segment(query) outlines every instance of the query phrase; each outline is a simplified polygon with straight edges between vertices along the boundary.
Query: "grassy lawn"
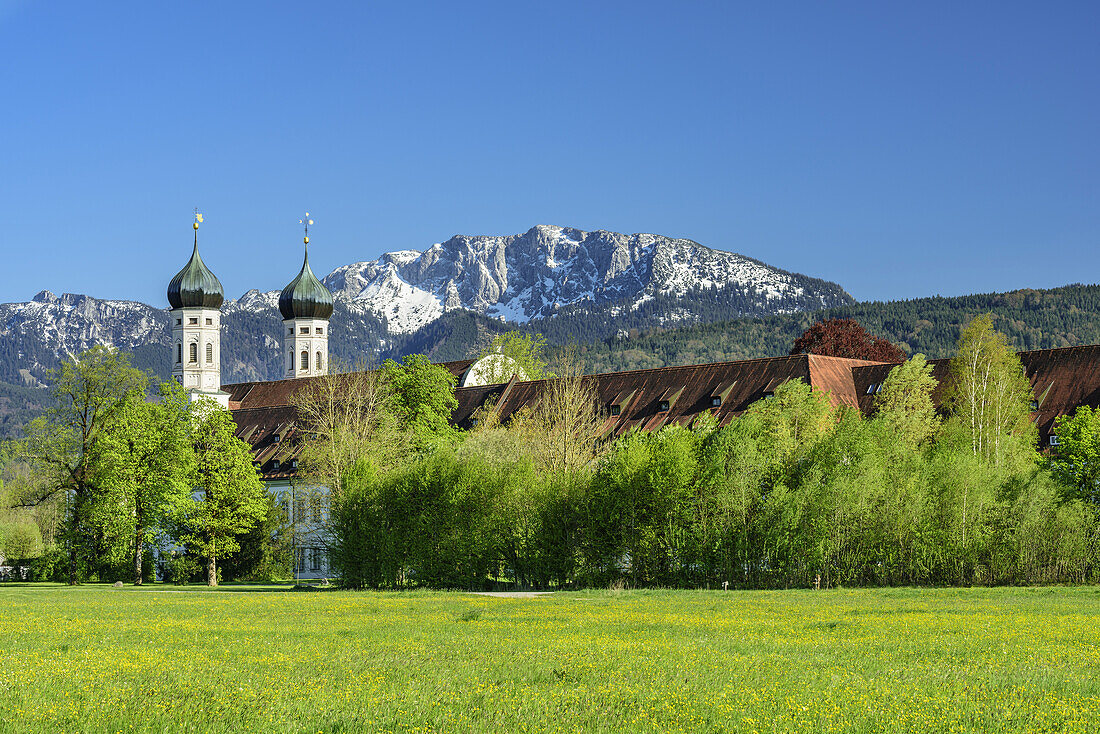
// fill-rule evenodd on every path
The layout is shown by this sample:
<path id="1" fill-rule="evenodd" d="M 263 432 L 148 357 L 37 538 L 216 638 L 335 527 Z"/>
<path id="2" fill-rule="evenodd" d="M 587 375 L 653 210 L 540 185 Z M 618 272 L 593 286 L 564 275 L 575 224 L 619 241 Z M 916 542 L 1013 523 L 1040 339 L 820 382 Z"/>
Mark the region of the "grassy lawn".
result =
<path id="1" fill-rule="evenodd" d="M 578 592 L 531 599 L 492 598 L 454 593 L 291 592 L 282 590 L 180 593 L 172 587 L 134 588 L 0 586 L 0 731 L 287 731 L 320 732 L 399 731 L 973 731 L 1100 732 L 1100 589 L 859 590 L 752 592 Z"/>

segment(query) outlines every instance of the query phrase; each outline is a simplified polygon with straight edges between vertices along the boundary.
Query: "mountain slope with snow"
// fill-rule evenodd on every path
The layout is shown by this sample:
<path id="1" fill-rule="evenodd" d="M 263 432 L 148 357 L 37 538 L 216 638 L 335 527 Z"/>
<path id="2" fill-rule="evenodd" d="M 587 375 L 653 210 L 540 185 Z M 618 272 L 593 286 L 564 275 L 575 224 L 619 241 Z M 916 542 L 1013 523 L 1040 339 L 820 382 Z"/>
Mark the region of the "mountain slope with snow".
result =
<path id="1" fill-rule="evenodd" d="M 784 271 L 738 254 L 712 249 L 689 240 L 647 234 L 623 234 L 541 225 L 513 236 L 457 236 L 421 251 L 390 252 L 375 260 L 339 267 L 323 279 L 335 297 L 329 345 L 333 357 L 347 361 L 400 354 L 407 344 L 430 353 L 434 340 L 456 332 L 443 321 L 448 314 L 472 313 L 461 334 L 503 329 L 501 321 L 576 339 L 600 339 L 635 329 L 815 310 L 852 303 L 851 297 L 836 284 Z M 168 373 L 169 318 L 165 310 L 140 303 L 42 291 L 30 302 L 0 304 L 0 381 L 37 386 L 60 361 L 98 343 L 133 351 L 138 365 L 163 375 Z M 224 382 L 279 378 L 281 325 L 277 291 L 251 291 L 222 305 L 222 366 Z"/>

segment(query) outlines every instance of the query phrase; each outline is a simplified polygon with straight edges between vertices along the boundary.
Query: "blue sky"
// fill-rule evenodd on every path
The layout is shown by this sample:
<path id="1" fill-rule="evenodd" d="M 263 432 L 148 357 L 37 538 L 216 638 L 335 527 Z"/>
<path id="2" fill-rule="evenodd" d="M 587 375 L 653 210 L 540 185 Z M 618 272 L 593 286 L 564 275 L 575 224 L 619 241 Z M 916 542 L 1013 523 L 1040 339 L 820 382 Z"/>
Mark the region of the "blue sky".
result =
<path id="1" fill-rule="evenodd" d="M 294 276 L 301 261 L 299 219 L 306 208 L 314 214 L 311 260 L 319 273 L 393 249 L 421 249 L 456 234 L 512 234 L 539 223 L 680 236 L 840 283 L 862 301 L 1100 281 L 1100 56 L 1098 3 L 737 3 L 733 2 L 379 3 L 339 2 L 168 3 L 0 2 L 0 199 L 5 267 L 0 268 L 0 301 L 27 300 L 41 288 L 166 304 L 165 285 L 189 255 L 193 206 L 205 212 L 200 248 L 232 298 L 251 288 L 278 289 Z"/>

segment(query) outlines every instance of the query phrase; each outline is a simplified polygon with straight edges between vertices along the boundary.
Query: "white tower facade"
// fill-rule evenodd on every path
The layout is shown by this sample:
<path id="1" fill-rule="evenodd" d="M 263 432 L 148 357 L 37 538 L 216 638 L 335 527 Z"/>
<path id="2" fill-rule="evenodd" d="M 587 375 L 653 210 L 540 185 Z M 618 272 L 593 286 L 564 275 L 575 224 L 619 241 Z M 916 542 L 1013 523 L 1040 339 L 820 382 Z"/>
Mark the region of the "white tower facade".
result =
<path id="1" fill-rule="evenodd" d="M 325 375 L 328 371 L 328 338 L 329 318 L 300 318 L 284 319 L 284 337 L 283 364 L 287 379 Z"/>
<path id="2" fill-rule="evenodd" d="M 172 328 L 173 358 L 173 378 L 186 388 L 206 392 L 220 391 L 221 384 L 220 363 L 220 310 L 200 307 L 171 309 L 170 313 Z"/>

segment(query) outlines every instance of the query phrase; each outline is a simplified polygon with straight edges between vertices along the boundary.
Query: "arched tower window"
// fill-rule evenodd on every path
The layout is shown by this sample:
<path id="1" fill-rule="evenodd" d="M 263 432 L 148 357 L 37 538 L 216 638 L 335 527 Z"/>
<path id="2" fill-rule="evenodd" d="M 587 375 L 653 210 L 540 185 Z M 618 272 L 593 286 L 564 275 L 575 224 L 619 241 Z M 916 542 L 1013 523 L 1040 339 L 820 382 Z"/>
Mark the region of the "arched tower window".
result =
<path id="1" fill-rule="evenodd" d="M 176 362 L 177 364 L 182 363 L 182 344 L 177 343 L 177 351 Z"/>
<path id="2" fill-rule="evenodd" d="M 206 348 L 206 363 L 213 363 L 213 347 L 212 343 L 207 343 Z"/>
<path id="3" fill-rule="evenodd" d="M 189 346 L 189 361 L 193 363 L 197 362 L 198 360 L 197 343 L 191 343 Z"/>
<path id="4" fill-rule="evenodd" d="M 317 371 L 323 368 L 322 354 L 319 350 L 315 355 L 315 362 L 314 367 Z"/>
<path id="5" fill-rule="evenodd" d="M 307 351 L 302 351 L 300 355 L 300 370 L 309 370 L 309 356 Z"/>

